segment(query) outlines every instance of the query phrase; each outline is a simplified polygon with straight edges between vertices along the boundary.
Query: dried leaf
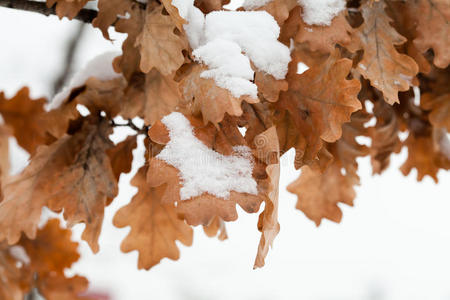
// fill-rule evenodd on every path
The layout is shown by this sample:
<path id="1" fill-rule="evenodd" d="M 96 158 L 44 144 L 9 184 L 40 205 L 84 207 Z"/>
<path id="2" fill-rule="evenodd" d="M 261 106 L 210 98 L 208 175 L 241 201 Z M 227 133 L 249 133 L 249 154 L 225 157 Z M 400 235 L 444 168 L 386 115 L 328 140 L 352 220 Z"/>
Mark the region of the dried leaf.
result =
<path id="1" fill-rule="evenodd" d="M 141 60 L 140 67 L 143 72 L 148 73 L 154 66 L 162 75 L 169 75 L 176 71 L 184 62 L 183 50 L 188 48 L 187 40 L 179 35 L 176 31 L 176 27 L 170 16 L 165 15 L 162 13 L 163 7 L 161 6 L 148 12 L 145 20 L 145 24 L 143 30 L 139 36 L 137 37 L 135 46 L 140 47 Z"/>
<path id="2" fill-rule="evenodd" d="M 337 45 L 335 44 L 345 45 L 349 44 L 351 40 L 351 35 L 352 29 L 345 17 L 345 11 L 334 17 L 330 26 L 325 26 L 309 25 L 305 23 L 299 13 L 298 18 L 299 26 L 298 31 L 295 37 L 295 41 L 299 43 L 306 43 L 310 51 L 318 51 L 324 53 L 332 53 Z"/>
<path id="3" fill-rule="evenodd" d="M 255 142 L 257 156 L 260 160 L 262 159 L 267 164 L 266 171 L 269 179 L 268 196 L 265 200 L 265 210 L 259 215 L 258 228 L 261 232 L 261 236 L 258 248 L 257 255 L 255 259 L 254 268 L 260 268 L 264 266 L 266 257 L 271 246 L 275 238 L 278 234 L 280 230 L 280 226 L 278 220 L 278 199 L 279 189 L 280 167 L 279 160 L 280 150 L 279 148 L 277 132 L 275 127 L 272 127 L 267 130 L 256 137 Z"/>
<path id="4" fill-rule="evenodd" d="M 109 27 L 116 21 L 119 15 L 124 16 L 131 11 L 132 4 L 132 0 L 99 0 L 97 5 L 99 10 L 97 17 L 93 20 L 92 25 L 100 29 L 103 35 L 106 39 L 110 39 L 108 31 Z"/>
<path id="5" fill-rule="evenodd" d="M 446 128 L 447 132 L 450 132 L 450 93 L 442 95 L 437 95 L 430 93 L 425 94 L 421 95 L 421 102 L 420 104 L 422 108 L 426 110 L 431 110 L 428 116 L 430 122 L 434 127 L 439 128 Z"/>
<path id="6" fill-rule="evenodd" d="M 228 239 L 228 237 L 224 221 L 221 219 L 217 217 L 215 217 L 211 223 L 211 224 L 205 226 L 204 224 L 203 228 L 205 233 L 208 237 L 213 237 L 217 236 L 220 241 L 222 241 Z"/>
<path id="7" fill-rule="evenodd" d="M 342 217 L 342 213 L 337 204 L 341 202 L 349 205 L 353 205 L 353 201 L 355 194 L 351 180 L 341 173 L 341 168 L 336 164 L 331 164 L 324 173 L 317 169 L 307 166 L 303 166 L 301 170 L 301 176 L 287 187 L 288 191 L 297 195 L 298 197 L 296 208 L 304 212 L 307 217 L 312 220 L 319 226 L 323 217 L 339 223 Z"/>
<path id="8" fill-rule="evenodd" d="M 181 201 L 180 198 L 180 191 L 181 185 L 178 174 L 179 172 L 176 168 L 157 158 L 150 158 L 148 174 L 148 184 L 153 187 L 157 187 L 165 184 L 167 186 L 161 201 L 165 204 L 170 204 L 177 203 L 176 209 L 177 213 L 185 219 L 188 224 L 193 225 L 209 225 L 215 217 L 219 217 L 225 221 L 232 221 L 237 219 L 236 204 L 239 204 L 246 212 L 251 213 L 258 211 L 261 201 L 265 198 L 263 190 L 260 195 L 255 195 L 231 191 L 228 199 L 219 198 L 207 193 Z M 245 145 L 245 141 L 239 131 L 236 124 L 229 119 L 221 123 L 219 130 L 211 124 L 204 125 L 200 119 L 190 118 L 190 121 L 194 129 L 195 136 L 211 149 L 224 155 L 230 155 L 233 151 L 233 146 L 241 145 Z M 149 131 L 149 135 L 152 140 L 156 142 L 160 142 L 167 141 L 167 132 L 164 125 L 157 122 Z"/>
<path id="9" fill-rule="evenodd" d="M 91 0 L 47 0 L 46 3 L 47 3 L 47 7 L 53 7 L 56 3 L 56 13 L 61 20 L 63 17 L 67 17 L 69 20 L 73 19 L 86 4 L 86 3 Z"/>
<path id="10" fill-rule="evenodd" d="M 383 101 L 376 101 L 374 109 L 374 114 L 377 119 L 377 122 L 375 126 L 368 129 L 372 142 L 370 149 L 372 168 L 374 174 L 381 174 L 389 165 L 391 153 L 398 153 L 401 148 L 401 143 L 398 136 L 399 132 L 399 126 L 394 109 Z"/>
<path id="11" fill-rule="evenodd" d="M 43 98 L 32 100 L 29 95 L 29 88 L 24 87 L 12 98 L 8 100 L 2 92 L 0 92 L 0 112 L 6 124 L 10 126 L 13 130 L 13 133 L 19 145 L 31 154 L 34 154 L 38 146 L 44 144 L 48 141 L 45 130 L 40 121 L 45 112 L 44 107 L 46 100 Z"/>
<path id="12" fill-rule="evenodd" d="M 182 220 L 178 219 L 173 203 L 168 204 L 161 202 L 166 186 L 152 187 L 146 182 L 147 167 L 142 167 L 137 173 L 132 181 L 132 185 L 138 188 L 138 192 L 133 198 L 129 204 L 118 210 L 114 218 L 114 225 L 120 228 L 127 226 L 131 226 L 131 231 L 122 243 L 121 248 L 123 252 L 129 252 L 135 250 L 139 251 L 138 269 L 149 269 L 160 262 L 165 257 L 174 260 L 179 260 L 179 250 L 176 243 L 177 240 L 188 246 L 192 245 L 193 229 Z"/>
<path id="13" fill-rule="evenodd" d="M 117 184 L 106 151 L 112 144 L 107 138 L 110 133 L 109 123 L 105 121 L 97 125 L 86 122 L 81 130 L 72 136 L 65 136 L 49 146 L 40 147 L 36 154 L 22 173 L 9 179 L 3 185 L 4 201 L 0 203 L 0 240 L 7 239 L 10 244 L 17 242 L 22 231 L 30 238 L 34 239 L 39 221 L 42 207 L 46 206 L 55 212 L 64 209 L 64 216 L 70 226 L 80 222 L 87 223 L 82 238 L 87 241 L 94 252 L 98 251 L 98 237 L 100 233 L 103 217 L 103 212 L 107 197 L 114 197 L 117 191 Z"/>
<path id="14" fill-rule="evenodd" d="M 214 79 L 199 77 L 205 68 L 199 65 L 193 65 L 193 66 L 190 72 L 180 83 L 180 90 L 184 99 L 185 105 L 189 107 L 191 111 L 194 115 L 202 114 L 205 123 L 210 122 L 216 124 L 223 120 L 225 113 L 226 113 L 232 116 L 238 116 L 242 115 L 242 111 L 241 104 L 244 100 L 248 103 L 256 103 L 260 101 L 258 99 L 254 99 L 248 96 L 242 96 L 239 98 L 234 98 L 228 90 L 218 87 L 215 83 Z"/>
<path id="15" fill-rule="evenodd" d="M 421 52 L 425 52 L 431 48 L 434 52 L 434 64 L 440 68 L 446 68 L 450 62 L 450 49 L 449 45 L 450 27 L 449 23 L 450 19 L 450 4 L 448 0 L 416 0 L 409 4 L 414 13 L 413 13 L 416 18 L 418 35 L 414 42 L 414 43 Z"/>
<path id="16" fill-rule="evenodd" d="M 348 48 L 353 52 L 360 49 L 365 50 L 362 59 L 358 64 L 357 69 L 366 79 L 370 80 L 372 86 L 376 88 L 382 92 L 387 103 L 392 104 L 398 102 L 398 91 L 407 91 L 410 87 L 413 78 L 418 72 L 418 67 L 415 61 L 411 57 L 397 52 L 395 45 L 401 45 L 406 42 L 405 38 L 396 32 L 394 28 L 390 25 L 391 19 L 386 15 L 384 1 L 378 1 L 370 5 L 366 3 L 362 9 L 362 14 L 364 18 L 364 23 L 354 32 L 352 44 Z"/>
<path id="17" fill-rule="evenodd" d="M 280 99 L 276 104 L 280 110 L 286 110 L 289 115 L 281 114 L 277 122 L 278 132 L 282 152 L 287 150 L 285 146 L 295 146 L 297 152 L 296 163 L 297 168 L 304 163 L 308 164 L 317 159 L 317 155 L 322 146 L 320 139 L 329 142 L 335 142 L 342 135 L 342 124 L 349 121 L 351 113 L 361 109 L 361 104 L 357 98 L 360 87 L 360 83 L 356 79 L 348 80 L 346 78 L 351 68 L 351 61 L 347 59 L 339 59 L 337 51 L 322 64 L 311 68 L 302 74 L 296 74 L 296 62 L 291 62 L 287 79 L 289 83 L 289 91 L 281 93 Z"/>
<path id="18" fill-rule="evenodd" d="M 410 134 L 404 143 L 408 148 L 408 157 L 404 164 L 399 168 L 406 177 L 410 173 L 413 168 L 417 168 L 417 180 L 420 181 L 427 175 L 433 178 L 436 183 L 438 182 L 437 174 L 440 168 L 447 170 L 450 168 L 450 142 L 444 129 L 433 130 L 432 134 L 425 136 Z"/>

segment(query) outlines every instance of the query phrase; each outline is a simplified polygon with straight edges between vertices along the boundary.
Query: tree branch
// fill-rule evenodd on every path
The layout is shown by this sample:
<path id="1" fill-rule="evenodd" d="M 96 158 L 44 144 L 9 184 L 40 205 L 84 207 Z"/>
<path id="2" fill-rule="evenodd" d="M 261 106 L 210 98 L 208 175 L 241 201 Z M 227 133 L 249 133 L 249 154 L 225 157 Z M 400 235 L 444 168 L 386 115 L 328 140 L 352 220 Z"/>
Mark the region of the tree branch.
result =
<path id="1" fill-rule="evenodd" d="M 47 16 L 52 15 L 56 15 L 55 7 L 48 8 L 45 2 L 41 2 L 26 0 L 0 0 L 0 7 L 4 7 L 14 9 L 22 10 L 39 13 Z M 81 9 L 77 16 L 73 18 L 86 23 L 91 23 L 96 17 L 98 13 L 96 10 L 88 9 Z"/>

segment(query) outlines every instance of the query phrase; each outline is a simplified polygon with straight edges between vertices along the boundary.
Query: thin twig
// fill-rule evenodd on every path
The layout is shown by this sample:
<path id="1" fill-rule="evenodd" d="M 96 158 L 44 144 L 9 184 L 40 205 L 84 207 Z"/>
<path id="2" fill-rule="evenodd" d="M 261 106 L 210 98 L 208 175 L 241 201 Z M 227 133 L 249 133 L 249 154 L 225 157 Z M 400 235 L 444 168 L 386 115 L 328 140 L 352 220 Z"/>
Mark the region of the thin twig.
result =
<path id="1" fill-rule="evenodd" d="M 14 9 L 22 10 L 39 13 L 47 16 L 52 15 L 56 15 L 55 7 L 48 8 L 45 2 L 41 2 L 25 0 L 0 0 L 0 7 L 4 7 Z M 77 16 L 73 18 L 86 23 L 91 23 L 97 16 L 98 12 L 96 10 L 88 9 L 81 9 Z"/>
<path id="2" fill-rule="evenodd" d="M 137 133 L 142 134 L 147 134 L 149 128 L 147 127 L 149 126 L 144 126 L 143 128 L 139 128 L 131 119 L 128 119 L 128 122 L 124 124 L 118 123 L 117 123 L 113 120 L 111 120 L 111 126 L 116 127 L 129 127 L 137 132 Z"/>
<path id="3" fill-rule="evenodd" d="M 64 67 L 63 67 L 54 84 L 54 94 L 61 90 L 65 83 L 66 83 L 73 65 L 73 63 L 76 52 L 78 45 L 81 40 L 86 24 L 80 22 L 78 25 L 77 31 L 72 35 L 68 41 L 67 46 L 67 51 L 66 51 Z"/>
<path id="4" fill-rule="evenodd" d="M 42 14 L 46 16 L 52 15 L 56 15 L 56 11 L 55 8 L 56 4 L 52 7 L 48 8 L 45 2 L 41 2 L 29 0 L 0 0 L 0 7 L 4 7 L 14 9 L 27 11 L 34 12 Z M 85 23 L 90 23 L 98 16 L 98 11 L 92 9 L 82 8 L 79 12 L 74 18 Z M 146 4 L 133 0 L 131 1 L 140 8 L 146 10 Z"/>

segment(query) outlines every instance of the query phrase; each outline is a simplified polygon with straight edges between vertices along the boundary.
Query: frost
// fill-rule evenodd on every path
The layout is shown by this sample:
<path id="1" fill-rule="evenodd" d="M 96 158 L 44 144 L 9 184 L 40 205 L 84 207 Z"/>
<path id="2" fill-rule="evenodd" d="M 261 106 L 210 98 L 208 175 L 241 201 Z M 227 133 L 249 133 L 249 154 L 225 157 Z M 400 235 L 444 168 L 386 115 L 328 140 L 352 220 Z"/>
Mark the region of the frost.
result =
<path id="1" fill-rule="evenodd" d="M 234 147 L 235 154 L 229 156 L 225 156 L 209 148 L 194 136 L 192 127 L 190 123 L 181 113 L 173 112 L 162 119 L 163 124 L 169 129 L 170 140 L 166 147 L 155 157 L 179 169 L 182 186 L 180 190 L 180 195 L 181 201 L 207 193 L 225 199 L 229 198 L 231 190 L 241 193 L 257 194 L 257 184 L 252 175 L 253 164 L 250 149 L 245 146 Z"/>
<path id="2" fill-rule="evenodd" d="M 172 4 L 178 8 L 180 16 L 189 22 L 183 26 L 186 32 L 196 60 L 207 65 L 212 72 L 205 71 L 202 76 L 208 78 L 213 78 L 218 86 L 228 89 L 234 97 L 239 97 L 246 94 L 256 98 L 258 88 L 251 81 L 254 77 L 254 72 L 251 67 L 250 60 L 256 68 L 269 74 L 278 79 L 285 78 L 290 60 L 290 52 L 288 48 L 277 40 L 280 33 L 280 29 L 274 18 L 265 11 L 215 11 L 205 15 L 193 5 L 193 0 L 173 0 Z M 233 63 L 233 68 L 228 65 L 234 58 L 244 64 Z M 230 49 L 221 46 L 227 45 Z"/>
<path id="3" fill-rule="evenodd" d="M 54 96 L 49 106 L 49 109 L 54 109 L 60 106 L 63 102 L 70 94 L 73 88 L 79 87 L 83 85 L 89 77 L 95 77 L 102 80 L 110 80 L 121 76 L 121 74 L 115 72 L 112 65 L 113 59 L 121 54 L 117 52 L 106 52 L 94 58 L 86 64 L 86 66 L 74 75 L 70 81 L 70 83 L 66 86 L 58 93 Z"/>
<path id="4" fill-rule="evenodd" d="M 245 0 L 242 6 L 245 10 L 252 10 L 260 8 L 260 7 L 264 6 L 274 0 Z"/>
<path id="5" fill-rule="evenodd" d="M 346 0 L 298 0 L 299 5 L 303 6 L 303 13 L 302 15 L 304 22 L 310 25 L 314 25 L 329 26 L 333 18 L 338 15 L 341 11 L 345 9 L 346 4 Z"/>

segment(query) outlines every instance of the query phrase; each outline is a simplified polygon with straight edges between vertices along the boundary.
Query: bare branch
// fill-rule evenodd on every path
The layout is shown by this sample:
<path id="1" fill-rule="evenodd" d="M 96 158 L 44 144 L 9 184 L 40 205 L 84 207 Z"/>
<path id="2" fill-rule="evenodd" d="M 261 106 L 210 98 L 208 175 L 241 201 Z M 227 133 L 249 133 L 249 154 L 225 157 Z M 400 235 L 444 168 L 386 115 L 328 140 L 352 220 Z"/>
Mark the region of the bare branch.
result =
<path id="1" fill-rule="evenodd" d="M 22 10 L 39 13 L 47 16 L 52 15 L 56 15 L 55 7 L 48 8 L 45 2 L 41 2 L 25 0 L 0 0 L 0 7 L 4 7 L 14 9 Z M 88 9 L 82 9 L 74 19 L 87 23 L 91 23 L 96 17 L 98 13 L 96 10 Z"/>

